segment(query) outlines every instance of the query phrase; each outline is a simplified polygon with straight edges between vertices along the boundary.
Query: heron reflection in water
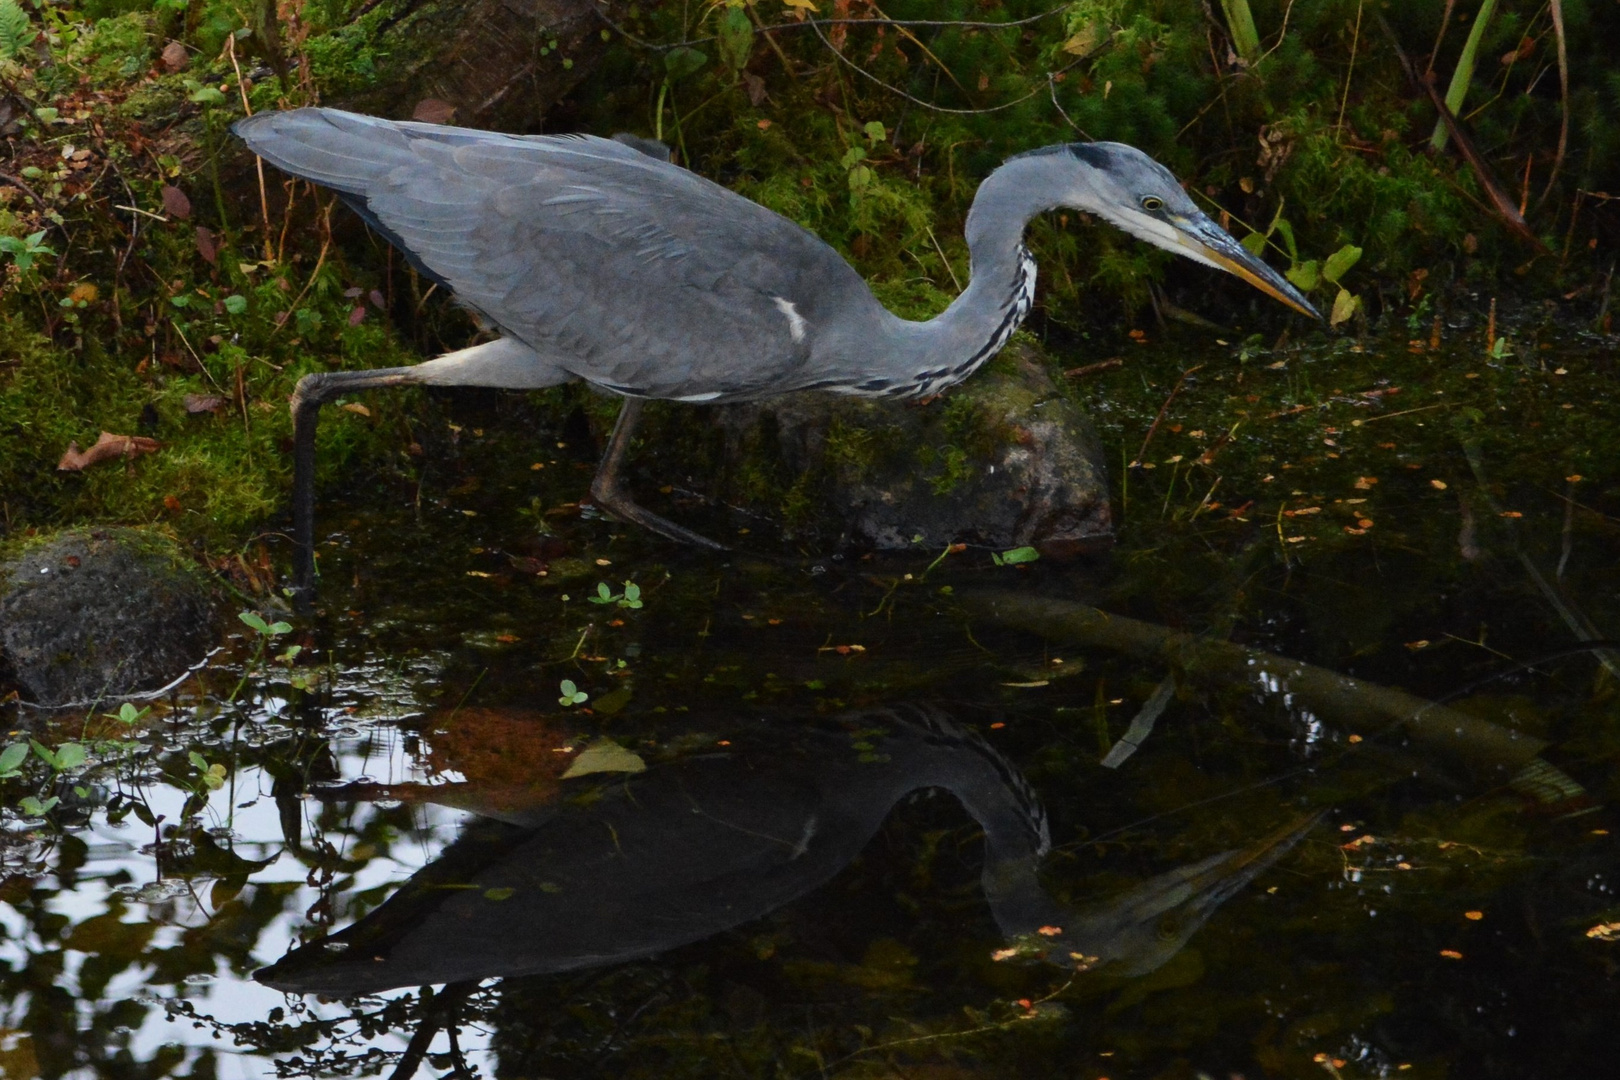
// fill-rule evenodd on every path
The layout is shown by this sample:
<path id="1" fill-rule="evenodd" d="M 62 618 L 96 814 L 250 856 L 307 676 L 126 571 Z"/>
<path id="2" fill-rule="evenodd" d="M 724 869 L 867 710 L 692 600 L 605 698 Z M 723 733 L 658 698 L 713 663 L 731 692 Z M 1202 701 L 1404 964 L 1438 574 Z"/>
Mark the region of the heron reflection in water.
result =
<path id="1" fill-rule="evenodd" d="M 1101 968 L 1128 975 L 1152 971 L 1173 957 L 1219 906 L 1296 844 L 1315 820 L 1299 821 L 1245 850 L 1224 852 L 1160 875 L 1104 902 L 1078 909 L 1057 902 L 1043 890 L 1037 873 L 1050 845 L 1045 811 L 1024 776 L 998 752 L 934 707 L 908 706 L 850 712 L 827 724 L 764 724 L 634 774 L 595 775 L 563 780 L 544 799 L 523 807 L 503 788 L 498 819 L 476 824 L 381 906 L 331 937 L 299 947 L 254 978 L 286 992 L 362 994 L 400 986 L 565 972 L 646 958 L 758 919 L 830 881 L 862 851 L 900 800 L 922 789 L 941 789 L 955 797 L 984 831 L 983 889 L 1002 934 L 1034 947 L 1043 959 L 1072 968 Z M 427 797 L 462 807 L 477 804 L 477 787 L 425 788 Z M 401 792 L 372 785 L 326 792 L 326 798 L 397 797 Z"/>
<path id="2" fill-rule="evenodd" d="M 578 378 L 625 399 L 590 492 L 598 507 L 676 540 L 718 550 L 720 545 L 638 506 L 620 483 L 621 466 L 644 399 L 713 403 L 752 401 L 803 389 L 893 399 L 931 396 L 967 378 L 1001 349 L 1030 310 L 1035 293 L 1036 263 L 1021 238 L 1032 217 L 1058 206 L 1091 213 L 1148 243 L 1239 276 L 1302 314 L 1318 314 L 1295 288 L 1200 211 L 1167 169 L 1129 145 L 1103 142 L 1058 145 L 1015 155 L 979 186 L 965 226 L 972 267 L 969 286 L 937 318 L 915 323 L 889 313 L 840 254 L 801 226 L 628 141 L 583 136 L 515 136 L 311 108 L 250 116 L 233 129 L 258 156 L 289 173 L 328 187 L 401 251 L 417 271 L 448 290 L 500 336 L 412 367 L 308 374 L 294 392 L 296 584 L 306 593 L 313 578 L 313 453 L 318 406 L 338 395 L 380 386 L 413 385 L 536 389 Z"/>

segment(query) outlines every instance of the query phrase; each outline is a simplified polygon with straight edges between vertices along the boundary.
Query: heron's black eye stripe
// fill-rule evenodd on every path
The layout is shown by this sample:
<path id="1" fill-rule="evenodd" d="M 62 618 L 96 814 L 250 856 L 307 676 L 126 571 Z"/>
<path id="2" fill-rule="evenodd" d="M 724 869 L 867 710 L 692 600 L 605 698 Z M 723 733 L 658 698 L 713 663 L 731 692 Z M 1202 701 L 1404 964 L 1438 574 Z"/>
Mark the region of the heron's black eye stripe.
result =
<path id="1" fill-rule="evenodd" d="M 1148 212 L 1156 212 L 1162 209 L 1164 205 L 1163 200 L 1155 196 L 1148 195 L 1141 198 L 1140 204 L 1143 209 Z"/>

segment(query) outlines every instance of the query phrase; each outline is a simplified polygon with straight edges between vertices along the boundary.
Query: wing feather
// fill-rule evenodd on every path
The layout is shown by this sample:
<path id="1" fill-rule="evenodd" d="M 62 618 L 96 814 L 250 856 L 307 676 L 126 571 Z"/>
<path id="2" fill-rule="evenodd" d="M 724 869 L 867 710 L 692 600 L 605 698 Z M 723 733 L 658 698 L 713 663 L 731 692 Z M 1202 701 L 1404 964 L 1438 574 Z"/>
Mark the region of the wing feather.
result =
<path id="1" fill-rule="evenodd" d="M 584 379 L 643 396 L 742 398 L 779 392 L 808 381 L 820 320 L 878 307 L 858 275 L 827 245 L 792 222 L 701 177 L 620 143 L 587 136 L 514 136 L 376 119 L 324 108 L 256 115 L 235 128 L 256 153 L 286 171 L 339 190 L 416 262 L 509 334 Z M 796 334 L 777 297 L 790 301 L 804 322 Z"/>

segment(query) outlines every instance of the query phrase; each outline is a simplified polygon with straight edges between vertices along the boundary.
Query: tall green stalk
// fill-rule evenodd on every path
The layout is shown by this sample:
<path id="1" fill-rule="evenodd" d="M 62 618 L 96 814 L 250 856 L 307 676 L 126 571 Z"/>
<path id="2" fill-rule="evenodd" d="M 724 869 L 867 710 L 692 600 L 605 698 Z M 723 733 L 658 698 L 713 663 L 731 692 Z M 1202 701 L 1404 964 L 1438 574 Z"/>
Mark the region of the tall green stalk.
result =
<path id="1" fill-rule="evenodd" d="M 1221 0 L 1222 6 L 1236 53 L 1245 64 L 1251 66 L 1258 62 L 1261 54 L 1261 45 L 1248 0 Z"/>
<path id="2" fill-rule="evenodd" d="M 1447 108 L 1455 115 L 1459 115 L 1474 73 L 1477 53 L 1496 5 L 1496 0 L 1483 0 L 1460 56 L 1444 99 Z M 1438 152 L 1447 146 L 1448 132 L 1443 120 L 1437 120 L 1431 139 L 1431 147 Z"/>

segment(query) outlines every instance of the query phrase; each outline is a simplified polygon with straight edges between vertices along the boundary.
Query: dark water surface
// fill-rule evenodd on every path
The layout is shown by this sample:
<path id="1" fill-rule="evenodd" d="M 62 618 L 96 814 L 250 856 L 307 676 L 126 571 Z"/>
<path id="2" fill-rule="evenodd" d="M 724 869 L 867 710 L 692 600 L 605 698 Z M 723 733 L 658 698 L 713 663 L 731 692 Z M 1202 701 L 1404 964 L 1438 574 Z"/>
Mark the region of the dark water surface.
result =
<path id="1" fill-rule="evenodd" d="M 1615 376 L 1612 343 L 1526 320 L 1496 358 L 1457 324 L 1438 350 L 1426 315 L 1406 333 L 1299 349 L 1149 343 L 1085 388 L 1113 465 L 1120 543 L 1111 557 L 996 565 L 990 551 L 840 557 L 798 551 L 769 522 L 680 501 L 681 478 L 661 474 L 652 448 L 642 448 L 636 486 L 676 486 L 659 510 L 731 538 L 748 553 L 712 558 L 670 547 L 571 505 L 585 494 L 595 449 L 577 428 L 537 430 L 524 405 L 496 396 L 461 398 L 421 441 L 448 451 L 420 474 L 323 494 L 320 611 L 269 641 L 244 627 L 210 668 L 132 720 L 14 711 L 11 726 L 50 747 L 76 741 L 90 751 L 58 777 L 37 756 L 8 782 L 0 885 L 0 1076 L 197 1077 L 389 1075 L 424 1053 L 419 1075 L 585 1077 L 1576 1077 L 1610 1075 L 1620 1003 L 1615 654 L 1588 642 L 1620 638 L 1620 446 L 1607 389 Z M 1139 620 L 1078 638 L 1047 601 Z M 1403 726 L 1392 720 L 1387 690 L 1441 703 Z M 1135 720 L 1163 708 L 1117 768 L 1101 765 Z M 1184 369 L 1190 375 L 1142 451 L 1147 430 Z M 61 800 L 31 817 L 21 795 Z"/>

